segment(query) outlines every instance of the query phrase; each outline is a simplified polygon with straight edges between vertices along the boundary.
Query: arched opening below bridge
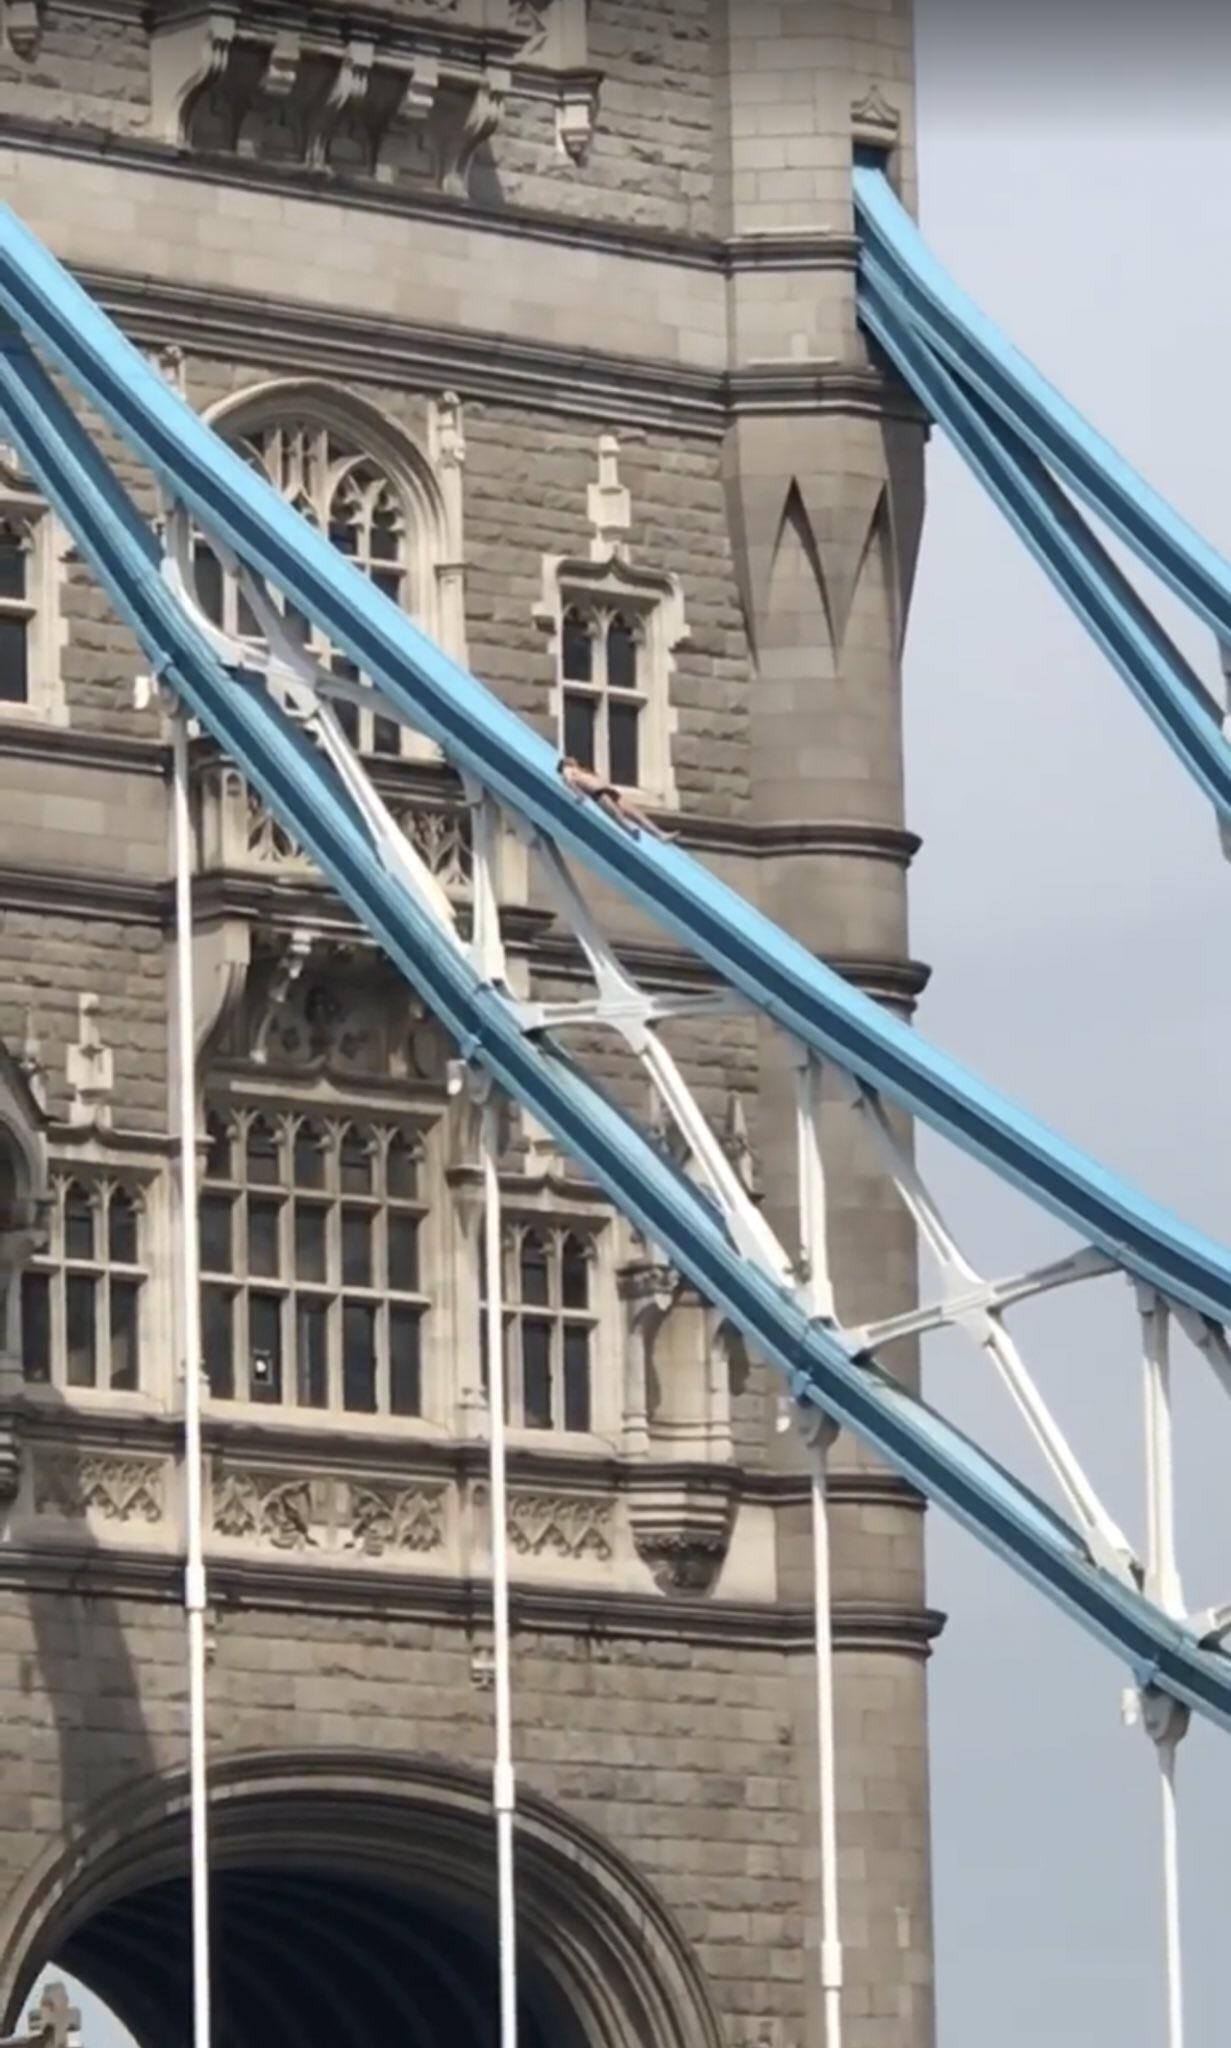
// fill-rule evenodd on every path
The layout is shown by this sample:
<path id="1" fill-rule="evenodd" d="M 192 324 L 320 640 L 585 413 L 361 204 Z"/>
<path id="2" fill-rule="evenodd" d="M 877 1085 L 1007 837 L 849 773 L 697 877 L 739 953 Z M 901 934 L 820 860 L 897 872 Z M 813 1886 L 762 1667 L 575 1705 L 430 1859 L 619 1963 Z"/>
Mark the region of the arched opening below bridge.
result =
<path id="1" fill-rule="evenodd" d="M 218 1764 L 211 1781 L 211 1886 L 215 2048 L 266 2048 L 271 2040 L 299 2048 L 491 2048 L 498 2037 L 493 1820 L 487 1778 L 449 1764 L 318 1751 L 232 1757 Z M 653 1887 L 609 1844 L 549 1803 L 523 1798 L 518 1825 L 520 2031 L 529 2048 L 721 2048 L 717 2016 L 690 1949 Z M 186 1784 L 179 1776 L 142 1781 L 87 1814 L 36 1868 L 0 1927 L 4 2013 L 13 2020 L 40 1971 L 51 1962 L 95 1992 L 144 2048 L 190 2048 L 191 1984 Z"/>

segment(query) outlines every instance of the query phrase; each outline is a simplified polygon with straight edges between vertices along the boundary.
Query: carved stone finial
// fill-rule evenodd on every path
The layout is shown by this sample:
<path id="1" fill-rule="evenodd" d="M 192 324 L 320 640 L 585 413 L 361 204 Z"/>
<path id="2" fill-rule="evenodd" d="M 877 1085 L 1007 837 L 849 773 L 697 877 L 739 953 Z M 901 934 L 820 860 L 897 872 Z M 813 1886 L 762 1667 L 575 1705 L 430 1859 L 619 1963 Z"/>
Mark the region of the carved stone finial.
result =
<path id="1" fill-rule="evenodd" d="M 96 994 L 82 994 L 78 1003 L 79 1033 L 77 1042 L 67 1049 L 66 1076 L 71 1095 L 69 1122 L 75 1125 L 109 1125 L 111 1117 L 110 1098 L 114 1085 L 114 1061 L 112 1051 L 103 1043 L 98 1022 L 101 1001 Z"/>
<path id="2" fill-rule="evenodd" d="M 630 492 L 621 484 L 619 466 L 620 443 L 614 434 L 604 434 L 599 441 L 598 481 L 588 489 L 588 517 L 594 530 L 590 550 L 593 561 L 605 561 L 614 558 L 627 559 L 628 544 L 619 537 L 629 531 L 632 521 Z"/>
<path id="3" fill-rule="evenodd" d="M 456 392 L 446 390 L 429 407 L 429 451 L 433 466 L 439 469 L 457 469 L 465 464 L 466 450 L 462 403 Z"/>
<path id="4" fill-rule="evenodd" d="M 182 397 L 186 395 L 186 363 L 184 351 L 179 344 L 165 344 L 153 351 L 152 358 L 155 368 L 173 390 Z"/>
<path id="5" fill-rule="evenodd" d="M 70 2002 L 64 1985 L 57 1982 L 45 1986 L 40 1998 L 28 2015 L 31 2042 L 38 2048 L 80 2048 L 80 2013 Z"/>
<path id="6" fill-rule="evenodd" d="M 47 1071 L 42 1055 L 42 1048 L 36 1032 L 33 1008 L 27 1010 L 22 1051 L 18 1065 L 27 1082 L 32 1097 L 39 1108 L 45 1111 L 47 1106 Z"/>

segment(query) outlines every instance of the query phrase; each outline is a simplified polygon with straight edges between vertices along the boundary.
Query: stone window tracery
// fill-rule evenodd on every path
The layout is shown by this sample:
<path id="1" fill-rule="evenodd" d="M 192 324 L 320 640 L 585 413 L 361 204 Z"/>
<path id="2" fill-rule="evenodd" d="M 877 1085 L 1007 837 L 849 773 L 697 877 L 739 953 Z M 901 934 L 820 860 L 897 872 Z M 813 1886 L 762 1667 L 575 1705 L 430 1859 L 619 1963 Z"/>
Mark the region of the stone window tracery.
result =
<path id="1" fill-rule="evenodd" d="M 215 1399 L 369 1415 L 418 1416 L 423 1408 L 423 1323 L 430 1306 L 421 1282 L 420 1233 L 425 1213 L 422 1136 L 413 1123 L 389 1118 L 242 1109 L 220 1105 L 210 1111 L 200 1206 L 203 1354 L 211 1394 Z"/>
<path id="2" fill-rule="evenodd" d="M 141 1190 L 109 1177 L 93 1178 L 81 1173 L 53 1178 L 47 1250 L 33 1259 L 22 1280 L 22 1363 L 26 1381 L 63 1388 L 135 1393 L 142 1385 L 142 1329 L 146 1285 L 145 1214 Z"/>
<path id="3" fill-rule="evenodd" d="M 505 1231 L 502 1262 L 503 1315 L 506 1357 L 507 1419 L 510 1428 L 589 1433 L 593 1425 L 593 1377 L 596 1316 L 593 1237 L 579 1230 L 532 1217 L 515 1223 Z M 487 1382 L 486 1322 L 481 1322 L 484 1386 Z M 486 1309 L 485 1276 L 480 1279 L 480 1309 Z"/>
<path id="4" fill-rule="evenodd" d="M 22 473 L 15 452 L 0 443 L 0 717 L 30 717 L 62 723 L 66 713 L 60 662 L 62 639 L 60 591 L 64 537 L 55 516 Z"/>
<path id="5" fill-rule="evenodd" d="M 457 660 L 465 660 L 461 470 L 464 454 L 459 405 L 449 394 L 434 404 L 429 417 L 431 459 L 366 403 L 315 380 L 295 380 L 251 393 L 214 414 L 212 422 L 276 491 Z M 262 631 L 242 590 L 203 537 L 193 549 L 198 598 L 208 617 L 234 637 L 260 644 Z M 334 707 L 353 744 L 364 752 L 386 755 L 435 756 L 430 743 L 387 717 L 338 701 Z M 270 593 L 293 637 L 333 674 L 362 687 L 369 679 L 275 591 Z"/>

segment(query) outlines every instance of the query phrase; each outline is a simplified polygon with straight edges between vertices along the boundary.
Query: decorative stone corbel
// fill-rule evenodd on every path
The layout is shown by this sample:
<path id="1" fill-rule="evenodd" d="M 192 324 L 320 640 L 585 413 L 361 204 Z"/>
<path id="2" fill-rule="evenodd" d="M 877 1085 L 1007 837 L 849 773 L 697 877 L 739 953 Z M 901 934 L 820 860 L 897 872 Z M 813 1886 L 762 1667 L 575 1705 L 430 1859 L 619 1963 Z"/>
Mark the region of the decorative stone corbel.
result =
<path id="1" fill-rule="evenodd" d="M 4 0 L 4 28 L 8 43 L 15 55 L 24 61 L 31 61 L 38 55 L 42 38 L 42 0 Z"/>
<path id="2" fill-rule="evenodd" d="M 332 82 L 308 131 L 306 143 L 306 162 L 311 169 L 323 170 L 328 167 L 330 149 L 337 131 L 361 106 L 370 90 L 376 44 L 369 38 L 351 38 L 347 42 Z"/>
<path id="3" fill-rule="evenodd" d="M 277 34 L 269 52 L 261 82 L 261 90 L 269 98 L 276 101 L 289 98 L 298 80 L 303 54 L 302 36 L 297 29 L 282 29 Z"/>
<path id="4" fill-rule="evenodd" d="M 264 970 L 255 1021 L 251 1031 L 249 1053 L 254 1064 L 266 1064 L 268 1057 L 270 1034 L 279 1012 L 309 964 L 313 953 L 313 934 L 297 926 L 278 951 L 268 956 L 261 964 Z"/>
<path id="5" fill-rule="evenodd" d="M 596 74 L 584 73 L 561 81 L 556 107 L 556 135 L 560 152 L 578 166 L 584 164 L 593 139 L 598 106 L 599 86 Z"/>
<path id="6" fill-rule="evenodd" d="M 468 106 L 452 148 L 441 165 L 441 184 L 444 192 L 455 197 L 467 197 L 470 170 L 477 152 L 496 131 L 503 117 L 505 101 L 511 85 L 511 72 L 507 67 L 488 64 L 485 68 Z"/>
<path id="7" fill-rule="evenodd" d="M 182 143 L 193 104 L 219 81 L 227 67 L 235 37 L 236 15 L 220 8 L 187 20 L 154 21 L 150 41 L 151 127 L 160 140 Z"/>
<path id="8" fill-rule="evenodd" d="M 695 1597 L 712 1592 L 728 1553 L 735 1512 L 734 1476 L 730 1468 L 716 1467 L 701 1473 L 658 1472 L 651 1466 L 630 1472 L 628 1483 L 628 1515 L 636 1551 L 661 1591 Z"/>

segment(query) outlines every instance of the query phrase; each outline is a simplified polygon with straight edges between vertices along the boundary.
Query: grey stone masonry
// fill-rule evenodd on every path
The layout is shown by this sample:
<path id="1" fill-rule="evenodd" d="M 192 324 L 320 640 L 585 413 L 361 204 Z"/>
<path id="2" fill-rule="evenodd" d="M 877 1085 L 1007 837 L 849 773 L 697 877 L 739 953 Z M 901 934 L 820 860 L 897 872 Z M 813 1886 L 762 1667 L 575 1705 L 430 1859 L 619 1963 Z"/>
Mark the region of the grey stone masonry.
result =
<path id="1" fill-rule="evenodd" d="M 908 200 L 915 190 L 910 0 L 381 0 L 211 7 L 186 0 L 0 0 L 0 191 L 188 399 L 524 718 L 561 745 L 579 717 L 614 764 L 634 706 L 637 801 L 684 846 L 868 992 L 908 1016 L 926 978 L 909 954 L 899 665 L 922 517 L 922 422 L 857 328 L 850 170 L 856 145 L 878 147 Z M 210 1739 L 220 1910 L 218 2047 L 384 2037 L 368 2008 L 304 2031 L 279 1917 L 323 1867 L 372 1948 L 344 1969 L 376 2012 L 390 1910 L 416 1955 L 454 1958 L 404 2039 L 481 2043 L 492 1954 L 490 1546 L 475 1117 L 446 1088 L 450 1045 L 206 735 L 191 743 L 200 1065 Z M 16 2033 L 46 1962 L 85 1976 L 150 2048 L 188 2040 L 155 1916 L 183 1916 L 187 1700 L 181 1591 L 184 1503 L 172 1034 L 174 969 L 167 712 L 135 688 L 144 657 L 9 450 L 0 445 L 0 546 L 20 553 L 22 663 L 0 681 L 0 1169 L 17 1159 L 29 1213 L 0 1343 L 0 2029 Z M 810 1484 L 769 1373 L 527 1118 L 512 1119 L 500 1165 L 510 1357 L 510 1514 L 527 2048 L 821 2048 Z M 941 1621 L 925 1604 L 921 1502 L 856 1444 L 838 1442 L 832 1485 L 845 2048 L 934 2048 L 925 1662 Z M 673 1026 L 667 1039 L 733 1161 L 793 1255 L 798 1235 L 791 1066 L 770 1029 L 741 1017 Z M 826 1107 L 831 1250 L 842 1317 L 890 1316 L 913 1299 L 916 1247 L 891 1187 L 838 1101 Z M 365 711 L 361 742 L 382 798 L 464 916 L 470 911 L 470 821 L 456 777 L 422 735 L 399 741 Z M 584 965 L 511 837 L 500 851 L 505 937 L 518 990 L 554 1002 L 584 990 Z M 711 977 L 676 941 L 595 885 L 591 901 L 647 986 L 700 991 Z M 597 1029 L 569 1042 L 639 1114 L 656 1114 L 627 1052 Z M 90 426 L 143 513 L 159 510 L 153 484 L 108 428 Z M 202 552 L 199 587 L 234 631 L 244 630 L 237 592 Z M 296 1938 L 333 1970 L 343 1937 L 325 1914 Z"/>

